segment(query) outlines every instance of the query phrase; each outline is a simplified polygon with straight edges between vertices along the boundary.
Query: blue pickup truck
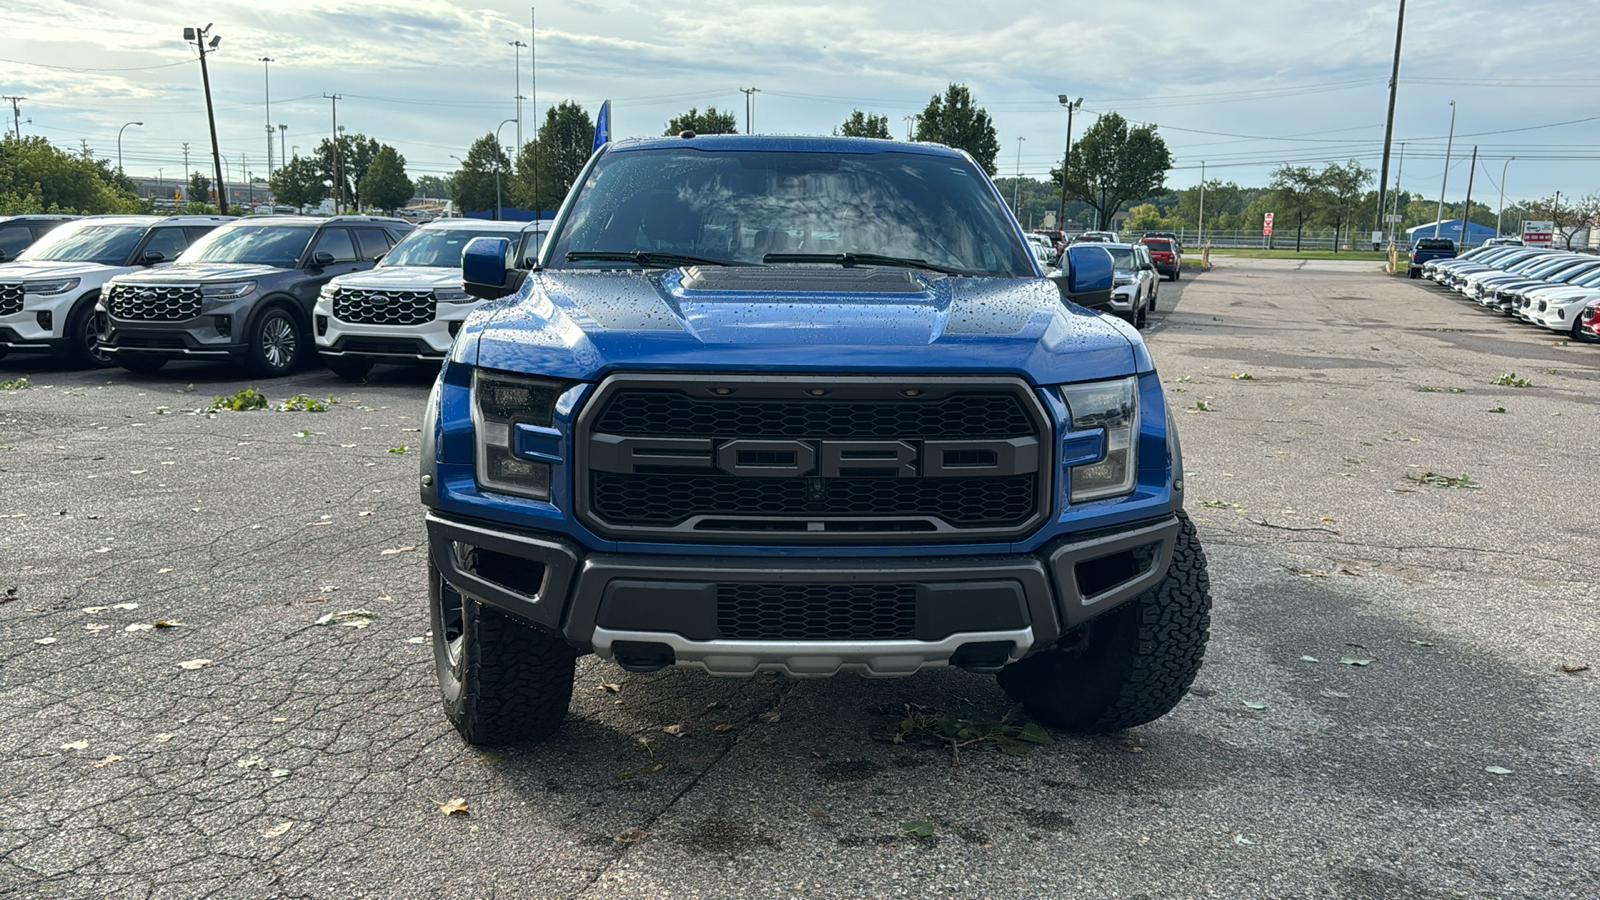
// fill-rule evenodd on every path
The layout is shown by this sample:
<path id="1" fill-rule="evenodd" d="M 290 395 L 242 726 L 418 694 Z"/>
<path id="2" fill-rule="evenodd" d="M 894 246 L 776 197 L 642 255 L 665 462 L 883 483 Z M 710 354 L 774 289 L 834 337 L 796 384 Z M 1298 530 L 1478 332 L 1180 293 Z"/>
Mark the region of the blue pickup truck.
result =
<path id="1" fill-rule="evenodd" d="M 596 152 L 578 178 L 525 282 L 506 268 L 504 239 L 477 238 L 463 254 L 464 288 L 490 301 L 465 321 L 428 399 L 420 480 L 430 544 L 429 593 L 435 661 L 447 716 L 469 743 L 532 741 L 554 733 L 566 716 L 578 656 L 593 653 L 633 672 L 688 666 L 717 675 L 907 675 L 949 665 L 992 676 L 1042 724 L 1083 733 L 1127 728 L 1163 716 L 1185 695 L 1203 659 L 1210 609 L 1205 559 L 1183 505 L 1181 447 L 1150 355 L 1134 328 L 1062 298 L 1110 290 L 1110 257 L 1093 244 L 1075 248 L 1062 289 L 1044 278 L 999 193 L 969 155 L 939 146 L 864 139 L 684 135 L 611 143 Z"/>
<path id="2" fill-rule="evenodd" d="M 1453 258 L 1458 254 L 1453 240 L 1441 238 L 1421 238 L 1414 243 L 1409 253 L 1408 276 L 1413 279 L 1419 278 L 1425 263 L 1436 260 Z"/>

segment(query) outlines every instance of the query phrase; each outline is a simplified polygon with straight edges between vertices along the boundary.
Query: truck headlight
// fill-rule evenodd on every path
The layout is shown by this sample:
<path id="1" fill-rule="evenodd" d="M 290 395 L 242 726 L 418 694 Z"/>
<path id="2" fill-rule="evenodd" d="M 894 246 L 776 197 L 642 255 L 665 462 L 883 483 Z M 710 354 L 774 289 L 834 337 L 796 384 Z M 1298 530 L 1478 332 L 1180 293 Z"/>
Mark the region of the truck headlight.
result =
<path id="1" fill-rule="evenodd" d="M 434 290 L 434 297 L 437 303 L 467 303 L 474 302 L 478 299 L 459 288 L 439 288 Z"/>
<path id="2" fill-rule="evenodd" d="M 566 386 L 558 381 L 523 377 L 478 369 L 474 371 L 472 412 L 476 441 L 475 478 L 482 489 L 542 500 L 550 499 L 550 464 L 524 459 L 514 454 L 514 425 L 521 423 L 550 427 L 554 405 Z"/>
<path id="3" fill-rule="evenodd" d="M 1137 377 L 1132 376 L 1113 380 L 1060 386 L 1059 390 L 1068 407 L 1072 431 L 1101 429 L 1104 433 L 1105 455 L 1100 461 L 1069 468 L 1070 501 L 1076 503 L 1124 494 L 1132 492 L 1137 474 Z"/>
<path id="4" fill-rule="evenodd" d="M 229 300 L 241 298 L 253 292 L 257 286 L 255 282 L 240 282 L 234 283 L 203 285 L 200 290 L 203 297 L 210 300 Z"/>
<path id="5" fill-rule="evenodd" d="M 24 293 L 50 295 L 64 293 L 77 287 L 80 283 L 80 278 L 68 278 L 45 281 L 24 282 L 22 286 Z"/>

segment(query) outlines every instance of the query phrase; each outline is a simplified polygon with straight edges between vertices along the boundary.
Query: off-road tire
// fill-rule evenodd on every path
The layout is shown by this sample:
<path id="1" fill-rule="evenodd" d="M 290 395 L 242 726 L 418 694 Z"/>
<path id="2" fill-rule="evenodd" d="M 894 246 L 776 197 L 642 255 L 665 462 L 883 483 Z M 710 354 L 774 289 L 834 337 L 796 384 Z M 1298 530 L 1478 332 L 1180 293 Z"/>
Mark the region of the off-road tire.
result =
<path id="1" fill-rule="evenodd" d="M 550 737 L 564 721 L 570 703 L 575 670 L 576 651 L 558 635 L 524 624 L 455 591 L 429 561 L 430 615 L 435 662 L 446 715 L 467 743 L 475 745 L 499 745 L 531 742 Z"/>
<path id="2" fill-rule="evenodd" d="M 329 370 L 341 378 L 356 381 L 363 380 L 370 372 L 374 365 L 372 361 L 367 359 L 346 357 L 328 357 L 324 360 Z"/>
<path id="3" fill-rule="evenodd" d="M 1039 723 L 1065 731 L 1092 733 L 1114 731 L 1148 723 L 1171 711 L 1187 692 L 1200 668 L 1208 636 L 1210 603 L 1206 561 L 1190 520 L 1180 512 L 1178 535 L 1170 569 L 1161 584 L 1085 625 L 1086 634 L 1066 637 L 1061 647 L 1037 653 L 1000 671 L 998 684 Z"/>
<path id="4" fill-rule="evenodd" d="M 115 355 L 114 359 L 116 364 L 128 371 L 139 374 L 152 374 L 164 367 L 169 360 L 166 356 L 154 354 L 131 354 L 124 352 Z"/>
<path id="5" fill-rule="evenodd" d="M 247 366 L 255 376 L 266 378 L 282 377 L 294 371 L 305 356 L 307 335 L 295 315 L 280 305 L 265 309 L 251 326 L 247 338 Z"/>
<path id="6" fill-rule="evenodd" d="M 70 364 L 80 368 L 105 368 L 115 364 L 110 355 L 98 350 L 98 332 L 94 324 L 95 306 L 99 294 L 90 294 L 79 301 L 69 314 L 66 323 L 61 355 Z"/>

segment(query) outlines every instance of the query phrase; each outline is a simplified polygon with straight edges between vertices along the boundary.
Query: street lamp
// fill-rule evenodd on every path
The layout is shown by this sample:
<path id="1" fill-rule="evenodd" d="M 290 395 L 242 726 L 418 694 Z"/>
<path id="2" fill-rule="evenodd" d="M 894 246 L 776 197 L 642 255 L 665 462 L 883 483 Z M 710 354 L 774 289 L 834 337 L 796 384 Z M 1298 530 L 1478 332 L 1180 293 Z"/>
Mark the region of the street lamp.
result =
<path id="1" fill-rule="evenodd" d="M 522 120 L 522 97 L 520 89 L 520 49 L 529 46 L 518 39 L 507 43 L 514 47 L 515 75 L 516 86 L 515 90 L 517 133 L 517 151 L 520 152 L 523 143 Z"/>
<path id="2" fill-rule="evenodd" d="M 227 211 L 227 204 L 220 150 L 217 138 L 206 57 L 207 50 L 215 51 L 221 40 L 220 36 L 212 36 L 207 40 L 212 23 L 208 23 L 204 28 L 186 27 L 183 32 L 184 40 L 195 44 L 199 52 L 207 110 L 208 122 L 212 146 L 219 212 L 225 215 Z"/>
<path id="3" fill-rule="evenodd" d="M 258 59 L 264 64 L 264 89 L 266 120 L 265 128 L 267 137 L 266 141 L 267 155 L 267 176 L 270 181 L 272 175 L 273 163 L 271 140 L 274 129 L 271 122 L 270 107 L 270 65 L 274 60 L 266 56 Z"/>
<path id="4" fill-rule="evenodd" d="M 1510 161 L 1513 161 L 1516 157 L 1512 156 L 1507 159 L 1503 165 L 1502 174 L 1502 178 L 1500 184 L 1500 193 L 1499 208 L 1497 212 L 1496 237 L 1501 236 L 1501 222 L 1503 214 L 1506 172 Z"/>
<path id="5" fill-rule="evenodd" d="M 1449 103 L 1451 110 L 1451 120 L 1442 185 L 1433 237 L 1438 238 L 1443 211 L 1445 190 L 1447 186 L 1449 165 L 1453 143 L 1453 131 L 1456 115 L 1456 102 L 1452 99 Z M 1464 221 L 1462 235 L 1464 236 Z"/>
<path id="6" fill-rule="evenodd" d="M 496 212 L 495 219 L 500 220 L 503 214 L 502 209 L 503 205 L 501 194 L 500 162 L 497 158 L 495 168 L 496 190 Z M 502 120 L 495 130 L 497 156 L 501 150 L 499 132 L 506 124 L 517 121 L 516 118 Z"/>
<path id="7" fill-rule="evenodd" d="M 1061 175 L 1061 185 L 1057 224 L 1057 229 L 1064 231 L 1067 175 L 1070 155 L 1073 112 L 1080 107 L 1083 101 L 1082 96 L 1072 101 L 1067 94 L 1060 94 L 1057 101 L 1066 108 L 1068 115 L 1066 138 L 1066 144 Z"/>
<path id="8" fill-rule="evenodd" d="M 290 157 L 285 153 L 287 124 L 279 124 L 277 127 L 279 132 L 280 140 L 280 165 L 287 163 Z"/>
<path id="9" fill-rule="evenodd" d="M 143 127 L 143 122 L 127 122 L 119 128 L 117 139 L 118 153 L 118 169 L 119 175 L 123 174 L 122 150 L 121 145 L 123 130 L 131 125 Z"/>

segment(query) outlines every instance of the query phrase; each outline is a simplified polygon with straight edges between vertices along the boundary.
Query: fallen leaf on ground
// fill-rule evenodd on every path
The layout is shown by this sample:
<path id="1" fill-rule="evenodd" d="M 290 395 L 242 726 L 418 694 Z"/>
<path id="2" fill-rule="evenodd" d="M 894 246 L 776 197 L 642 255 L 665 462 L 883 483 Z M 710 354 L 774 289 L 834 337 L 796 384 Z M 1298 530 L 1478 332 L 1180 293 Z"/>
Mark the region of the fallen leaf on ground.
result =
<path id="1" fill-rule="evenodd" d="M 1256 710 L 1264 710 L 1267 705 L 1265 702 L 1257 701 L 1242 701 L 1242 705 L 1249 709 Z"/>
<path id="2" fill-rule="evenodd" d="M 1372 659 L 1353 655 L 1345 655 L 1340 658 L 1339 663 L 1347 665 L 1365 667 L 1374 661 Z"/>
<path id="3" fill-rule="evenodd" d="M 767 724 L 773 724 L 779 722 L 781 717 L 779 713 L 775 710 L 764 713 L 760 716 L 760 721 Z"/>
<path id="4" fill-rule="evenodd" d="M 238 760 L 236 764 L 238 768 L 266 768 L 264 759 L 258 756 L 253 756 L 244 759 Z"/>
<path id="5" fill-rule="evenodd" d="M 1255 845 L 1257 842 L 1246 837 L 1242 834 L 1236 834 L 1233 839 L 1235 844 L 1243 846 Z"/>
<path id="6" fill-rule="evenodd" d="M 1312 656 L 1308 655 L 1304 655 L 1300 657 L 1300 661 L 1306 662 L 1310 662 L 1314 663 L 1319 661 L 1317 657 Z"/>
<path id="7" fill-rule="evenodd" d="M 601 685 L 601 689 L 606 692 L 617 693 L 620 691 L 620 685 L 613 683 L 605 683 Z"/>
<path id="8" fill-rule="evenodd" d="M 1418 646 L 1429 646 L 1427 647 L 1436 646 L 1431 642 L 1418 639 L 1406 639 L 1406 643 Z"/>
<path id="9" fill-rule="evenodd" d="M 181 662 L 177 664 L 180 668 L 187 670 L 195 670 L 212 664 L 213 660 L 201 658 Z"/>
<path id="10" fill-rule="evenodd" d="M 1144 753 L 1144 748 L 1132 740 L 1124 740 L 1119 743 L 1119 749 L 1129 753 Z"/>
<path id="11" fill-rule="evenodd" d="M 174 620 L 159 620 L 154 623 L 154 627 L 158 629 L 167 629 L 179 627 L 184 627 L 184 623 Z"/>
<path id="12" fill-rule="evenodd" d="M 148 630 L 152 630 L 156 627 L 152 624 L 146 623 L 135 623 L 129 625 L 124 628 L 124 632 L 136 632 Z"/>
<path id="13" fill-rule="evenodd" d="M 174 570 L 170 567 L 159 568 L 157 574 L 165 574 Z"/>
<path id="14" fill-rule="evenodd" d="M 622 832 L 616 836 L 616 840 L 626 843 L 631 843 L 641 841 L 647 836 L 647 832 L 642 829 L 634 828 Z"/>
<path id="15" fill-rule="evenodd" d="M 82 612 L 89 614 L 98 614 L 106 611 L 111 607 L 105 606 L 94 606 L 92 607 L 87 607 L 82 609 Z"/>
<path id="16" fill-rule="evenodd" d="M 1560 668 L 1563 673 L 1572 674 L 1588 671 L 1590 667 L 1586 664 L 1569 665 L 1563 664 Z"/>
<path id="17" fill-rule="evenodd" d="M 401 546 L 403 547 L 383 549 L 379 555 L 393 555 L 406 552 L 410 552 L 416 550 L 416 546 Z"/>
<path id="18" fill-rule="evenodd" d="M 1512 770 L 1496 765 L 1485 766 L 1484 772 L 1485 771 L 1492 774 L 1501 775 L 1512 774 Z"/>
<path id="19" fill-rule="evenodd" d="M 422 637 L 413 637 L 406 639 L 406 642 L 412 644 L 422 644 L 426 642 L 426 638 Z"/>
<path id="20" fill-rule="evenodd" d="M 663 727 L 662 731 L 675 737 L 681 738 L 689 733 L 687 728 L 681 724 L 674 724 Z"/>
<path id="21" fill-rule="evenodd" d="M 272 838 L 281 836 L 289 831 L 295 823 L 291 821 L 282 823 L 263 830 L 262 835 L 264 837 Z"/>
<path id="22" fill-rule="evenodd" d="M 281 768 L 274 768 L 269 773 L 272 778 L 281 778 L 290 775 L 290 770 Z"/>
<path id="23" fill-rule="evenodd" d="M 457 814 L 470 815 L 467 804 L 464 798 L 457 797 L 447 801 L 432 800 L 438 807 L 442 816 L 446 817 Z"/>
<path id="24" fill-rule="evenodd" d="M 154 736 L 154 738 L 157 742 L 164 743 L 169 741 L 175 736 L 170 733 L 159 733 Z"/>
<path id="25" fill-rule="evenodd" d="M 314 624 L 324 626 L 336 624 L 347 627 L 360 628 L 367 628 L 377 616 L 376 613 L 363 609 L 353 609 L 335 613 L 330 613 L 318 618 Z"/>
<path id="26" fill-rule="evenodd" d="M 934 834 L 936 827 L 932 822 L 921 820 L 907 820 L 901 823 L 902 831 L 908 835 L 920 837 L 928 837 Z"/>
<path id="27" fill-rule="evenodd" d="M 60 746 L 61 750 L 80 750 L 87 749 L 90 745 L 88 740 L 84 739 L 67 743 Z"/>
<path id="28" fill-rule="evenodd" d="M 88 623 L 83 626 L 84 630 L 96 633 L 107 630 L 112 626 L 100 623 Z"/>
<path id="29" fill-rule="evenodd" d="M 1321 696 L 1333 699 L 1349 699 L 1351 695 L 1347 693 L 1329 689 L 1325 689 L 1320 692 Z"/>
<path id="30" fill-rule="evenodd" d="M 139 608 L 140 604 L 136 602 L 126 602 L 115 604 L 110 608 L 120 610 L 133 610 Z"/>
<path id="31" fill-rule="evenodd" d="M 736 726 L 730 723 L 723 723 L 714 727 L 713 731 L 720 733 L 726 733 L 735 730 Z"/>
<path id="32" fill-rule="evenodd" d="M 91 765 L 96 768 L 103 768 L 124 758 L 119 755 L 111 754 L 100 760 L 93 761 Z"/>
<path id="33" fill-rule="evenodd" d="M 55 637 L 43 637 L 45 638 L 36 639 L 34 643 L 45 645 L 56 643 L 58 639 Z"/>

